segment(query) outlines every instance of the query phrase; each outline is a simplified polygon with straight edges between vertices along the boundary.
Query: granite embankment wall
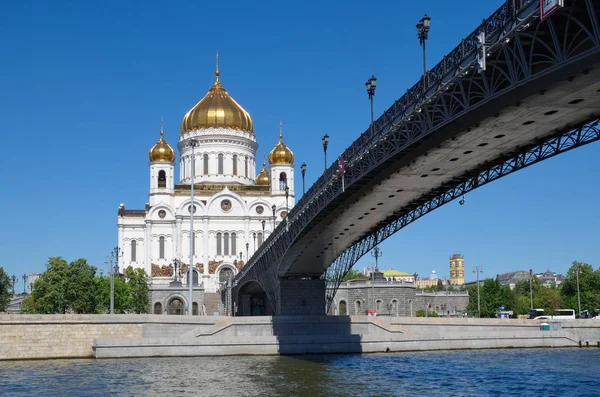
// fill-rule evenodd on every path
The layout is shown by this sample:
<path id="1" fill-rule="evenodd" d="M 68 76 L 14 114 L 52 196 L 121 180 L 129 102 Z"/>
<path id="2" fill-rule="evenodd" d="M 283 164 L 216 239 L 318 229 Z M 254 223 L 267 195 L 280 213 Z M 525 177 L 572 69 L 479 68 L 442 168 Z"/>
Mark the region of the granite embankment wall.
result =
<path id="1" fill-rule="evenodd" d="M 550 331 L 540 331 L 540 321 L 495 319 L 434 318 L 343 316 L 219 317 L 142 315 L 0 315 L 0 359 L 33 359 L 85 357 L 107 358 L 112 357 L 189 356 L 215 355 L 323 353 L 357 353 L 420 350 L 519 347 L 559 347 L 578 346 L 580 341 L 590 341 L 590 346 L 596 347 L 600 338 L 600 321 L 592 320 L 564 321 Z"/>
<path id="2" fill-rule="evenodd" d="M 191 323 L 188 318 L 180 316 L 176 317 L 145 315 L 30 315 L 9 314 L 11 315 L 0 315 L 0 360 L 23 359 L 76 358 L 93 357 L 93 340 L 100 338 L 132 338 L 137 339 L 145 337 L 175 335 L 182 331 L 195 329 L 202 325 L 199 317 L 195 317 Z"/>

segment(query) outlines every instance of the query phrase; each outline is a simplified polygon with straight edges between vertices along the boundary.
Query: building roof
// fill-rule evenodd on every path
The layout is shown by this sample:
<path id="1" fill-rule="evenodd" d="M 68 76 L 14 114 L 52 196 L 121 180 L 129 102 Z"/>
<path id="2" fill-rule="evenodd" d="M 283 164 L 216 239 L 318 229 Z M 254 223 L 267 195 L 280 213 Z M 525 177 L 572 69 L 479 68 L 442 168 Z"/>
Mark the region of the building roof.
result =
<path id="1" fill-rule="evenodd" d="M 414 276 L 412 273 L 394 270 L 395 269 L 390 269 L 388 270 L 384 270 L 383 273 L 384 277 L 410 277 Z"/>

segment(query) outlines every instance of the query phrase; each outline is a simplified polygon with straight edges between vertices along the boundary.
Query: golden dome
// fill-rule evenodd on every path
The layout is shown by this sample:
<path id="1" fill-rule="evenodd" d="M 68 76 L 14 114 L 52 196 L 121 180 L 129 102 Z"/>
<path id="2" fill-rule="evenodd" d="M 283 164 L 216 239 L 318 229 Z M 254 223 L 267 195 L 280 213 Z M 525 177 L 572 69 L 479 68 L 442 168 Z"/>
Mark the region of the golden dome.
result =
<path id="1" fill-rule="evenodd" d="M 266 163 L 263 162 L 263 168 L 257 177 L 256 180 L 257 185 L 265 186 L 269 186 L 270 184 L 270 175 L 268 171 L 266 169 Z"/>
<path id="2" fill-rule="evenodd" d="M 176 156 L 174 151 L 172 147 L 168 144 L 164 138 L 164 132 L 161 127 L 160 138 L 156 144 L 150 149 L 149 154 L 149 158 L 151 162 L 161 161 L 162 162 L 173 162 Z"/>
<path id="3" fill-rule="evenodd" d="M 282 140 L 283 136 L 282 131 L 282 124 L 280 121 L 280 127 L 279 142 L 269 154 L 269 160 L 270 164 L 292 164 L 294 159 L 293 153 L 288 146 L 284 144 Z"/>
<path id="4" fill-rule="evenodd" d="M 253 122 L 250 116 L 227 92 L 219 82 L 219 72 L 217 63 L 216 77 L 216 81 L 205 96 L 184 116 L 181 126 L 181 134 L 197 129 L 214 128 L 228 128 L 245 131 L 252 134 L 254 133 L 254 129 Z"/>

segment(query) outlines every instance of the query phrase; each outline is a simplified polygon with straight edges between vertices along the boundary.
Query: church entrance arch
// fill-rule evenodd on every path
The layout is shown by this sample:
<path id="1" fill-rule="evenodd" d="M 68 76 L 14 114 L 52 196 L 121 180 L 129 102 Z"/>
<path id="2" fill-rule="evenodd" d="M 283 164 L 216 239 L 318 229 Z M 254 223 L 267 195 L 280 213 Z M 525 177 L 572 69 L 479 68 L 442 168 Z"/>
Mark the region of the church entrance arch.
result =
<path id="1" fill-rule="evenodd" d="M 238 296 L 238 316 L 260 316 L 273 315 L 272 306 L 262 286 L 257 282 L 251 281 L 241 287 Z"/>
<path id="2" fill-rule="evenodd" d="M 181 299 L 176 297 L 176 298 L 171 299 L 171 300 L 168 305 L 167 312 L 168 315 L 183 315 L 185 306 L 183 301 Z"/>

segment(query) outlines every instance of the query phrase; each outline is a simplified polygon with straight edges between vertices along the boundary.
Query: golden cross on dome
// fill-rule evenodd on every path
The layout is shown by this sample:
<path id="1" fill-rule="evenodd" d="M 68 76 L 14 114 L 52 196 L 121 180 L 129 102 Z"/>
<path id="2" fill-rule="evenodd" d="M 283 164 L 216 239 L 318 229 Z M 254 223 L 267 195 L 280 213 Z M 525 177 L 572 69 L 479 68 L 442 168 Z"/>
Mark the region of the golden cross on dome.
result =
<path id="1" fill-rule="evenodd" d="M 161 119 L 161 128 L 160 133 L 161 137 L 164 136 L 164 121 L 162 116 Z"/>
<path id="2" fill-rule="evenodd" d="M 216 69 L 215 73 L 216 77 L 216 81 L 219 81 L 219 74 L 220 76 L 219 67 L 219 55 L 217 50 L 216 55 Z"/>
<path id="3" fill-rule="evenodd" d="M 266 152 L 264 152 L 263 155 L 263 166 L 266 166 Z"/>
<path id="4" fill-rule="evenodd" d="M 281 140 L 283 136 L 282 131 L 282 121 L 280 121 L 279 124 L 279 136 L 280 140 Z"/>

